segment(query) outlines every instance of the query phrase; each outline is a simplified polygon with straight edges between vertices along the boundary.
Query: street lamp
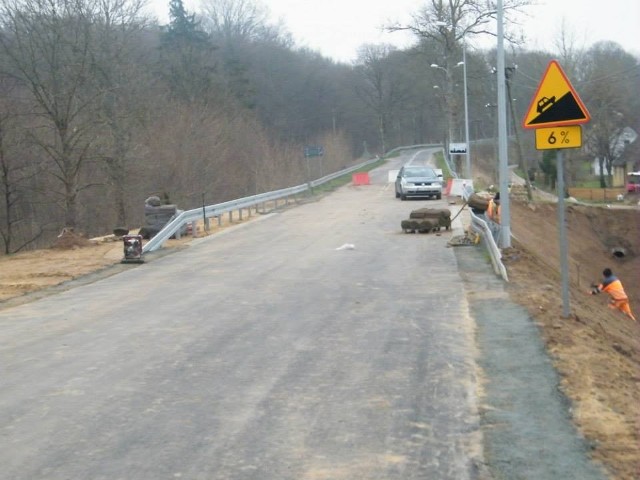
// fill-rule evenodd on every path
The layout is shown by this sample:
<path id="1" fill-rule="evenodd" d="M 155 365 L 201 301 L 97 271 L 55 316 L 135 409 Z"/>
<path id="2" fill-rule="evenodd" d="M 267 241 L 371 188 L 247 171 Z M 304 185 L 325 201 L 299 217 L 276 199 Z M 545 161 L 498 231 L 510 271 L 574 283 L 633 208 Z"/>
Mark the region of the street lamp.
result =
<path id="1" fill-rule="evenodd" d="M 472 179 L 470 156 L 469 128 L 468 102 L 467 87 L 467 76 L 466 53 L 466 47 L 463 43 L 463 61 L 458 64 L 462 63 L 463 67 L 463 77 L 464 99 L 465 125 L 466 158 L 466 175 L 468 179 Z"/>
<path id="2" fill-rule="evenodd" d="M 433 63 L 429 66 L 432 68 L 439 69 L 445 72 L 445 75 L 447 90 L 444 94 L 444 102 L 445 112 L 447 116 L 448 136 L 445 140 L 445 157 L 451 166 L 450 144 L 452 140 L 452 128 L 451 107 L 451 103 L 448 97 L 448 94 L 450 90 L 450 84 L 449 71 L 445 68 Z M 435 89 L 440 87 L 434 86 Z"/>
<path id="3" fill-rule="evenodd" d="M 442 27 L 446 30 L 444 46 L 445 45 L 444 51 L 445 57 L 447 59 L 452 50 L 451 45 L 456 43 L 458 38 L 462 39 L 463 49 L 463 61 L 458 63 L 457 66 L 463 65 L 464 85 L 465 130 L 466 154 L 466 176 L 471 179 L 470 151 L 468 110 L 467 87 L 466 58 L 466 46 L 464 40 L 465 31 L 464 29 L 461 36 L 456 35 L 456 26 L 452 20 L 451 24 L 441 20 L 436 20 L 432 21 L 432 25 L 436 27 Z M 431 68 L 439 68 L 445 70 L 449 89 L 447 93 L 452 94 L 451 78 L 451 74 L 448 61 L 446 61 L 446 68 L 442 68 L 436 64 L 431 64 Z M 449 127 L 451 136 L 452 124 L 452 112 L 449 112 Z M 451 104 L 447 107 L 451 110 Z"/>
<path id="4" fill-rule="evenodd" d="M 451 74 L 448 63 L 446 64 L 447 68 L 438 65 L 434 63 L 429 67 L 444 71 L 445 75 L 445 91 L 443 96 L 445 111 L 447 117 L 448 135 L 445 141 L 445 157 L 450 166 L 452 165 L 452 157 L 450 151 L 450 145 L 453 139 L 453 130 L 454 126 L 453 115 L 453 91 Z M 455 170 L 456 170 L 456 167 L 451 167 Z"/>
<path id="5" fill-rule="evenodd" d="M 463 66 L 463 77 L 464 99 L 465 127 L 465 146 L 466 166 L 465 164 L 466 172 L 466 177 L 470 179 L 472 178 L 471 173 L 470 151 L 469 132 L 468 98 L 467 89 L 467 80 L 466 57 L 466 46 L 463 45 L 463 61 L 459 62 L 456 66 Z M 443 70 L 448 74 L 447 69 L 434 63 L 429 67 Z"/>

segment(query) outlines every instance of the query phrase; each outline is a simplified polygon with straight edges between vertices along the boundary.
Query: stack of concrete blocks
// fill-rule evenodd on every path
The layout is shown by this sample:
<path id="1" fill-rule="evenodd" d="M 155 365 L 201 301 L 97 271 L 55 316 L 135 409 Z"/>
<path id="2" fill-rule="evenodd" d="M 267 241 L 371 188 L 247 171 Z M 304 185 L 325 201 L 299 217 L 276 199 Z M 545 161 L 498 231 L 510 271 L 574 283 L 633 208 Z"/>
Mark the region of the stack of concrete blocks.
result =
<path id="1" fill-rule="evenodd" d="M 140 233 L 145 239 L 149 239 L 156 235 L 178 212 L 177 206 L 172 204 L 162 204 L 160 198 L 156 196 L 151 196 L 145 200 L 144 212 L 145 216 L 145 221 L 144 226 L 140 229 Z"/>
<path id="2" fill-rule="evenodd" d="M 421 208 L 411 211 L 409 219 L 401 220 L 401 228 L 406 233 L 428 233 L 441 230 L 442 227 L 447 230 L 451 230 L 451 211 L 448 209 Z"/>

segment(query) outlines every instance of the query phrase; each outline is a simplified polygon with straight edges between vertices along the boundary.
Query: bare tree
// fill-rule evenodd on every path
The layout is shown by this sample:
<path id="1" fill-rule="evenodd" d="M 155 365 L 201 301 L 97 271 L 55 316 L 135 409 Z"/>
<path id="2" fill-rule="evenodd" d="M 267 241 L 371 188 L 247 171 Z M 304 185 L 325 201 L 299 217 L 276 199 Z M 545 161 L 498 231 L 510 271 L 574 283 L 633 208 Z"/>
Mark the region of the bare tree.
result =
<path id="1" fill-rule="evenodd" d="M 225 42 L 240 41 L 248 41 L 262 38 L 268 30 L 268 14 L 265 7 L 252 0 L 205 0 L 202 5 L 202 25 L 212 36 Z"/>
<path id="2" fill-rule="evenodd" d="M 96 112 L 105 128 L 99 140 L 100 156 L 114 194 L 116 218 L 117 225 L 126 226 L 128 221 L 126 195 L 127 186 L 130 182 L 127 173 L 128 164 L 134 160 L 136 147 L 134 138 L 138 125 L 142 123 L 144 108 L 142 100 L 150 82 L 149 78 L 144 76 L 138 66 L 143 63 L 144 53 L 136 46 L 146 26 L 147 20 L 140 15 L 144 4 L 142 0 L 105 0 L 99 4 L 94 27 L 96 40 L 91 47 L 91 53 L 95 70 L 93 86 L 97 92 L 102 92 Z"/>
<path id="3" fill-rule="evenodd" d="M 445 57 L 458 49 L 460 41 L 464 38 L 468 39 L 482 35 L 496 35 L 492 26 L 497 14 L 494 3 L 483 0 L 428 0 L 420 10 L 412 16 L 412 22 L 405 25 L 395 23 L 386 28 L 390 31 L 410 31 L 420 39 L 430 39 L 440 44 L 442 53 Z M 507 20 L 515 22 L 514 15 L 520 13 L 522 8 L 531 4 L 532 0 L 504 0 L 503 7 Z M 516 42 L 516 35 L 508 35 L 509 40 Z"/>
<path id="4" fill-rule="evenodd" d="M 575 32 L 571 30 L 563 17 L 560 29 L 555 39 L 554 44 L 555 48 L 559 55 L 558 59 L 563 66 L 564 71 L 573 78 L 579 73 L 579 66 L 584 57 L 584 47 L 578 43 Z"/>
<path id="5" fill-rule="evenodd" d="M 14 82 L 3 78 L 0 84 L 0 240 L 2 241 L 5 254 L 18 252 L 39 239 L 43 233 L 41 225 L 35 225 L 35 229 L 30 228 L 35 222 L 30 222 L 25 213 L 32 209 L 34 192 L 29 192 L 29 184 L 37 171 L 37 167 L 31 164 L 29 160 L 30 150 L 23 133 L 25 128 L 20 124 L 18 111 L 21 109 L 16 105 L 19 101 Z"/>
<path id="6" fill-rule="evenodd" d="M 51 174 L 61 183 L 65 226 L 75 227 L 77 223 L 78 193 L 89 185 L 80 183 L 82 167 L 90 157 L 96 129 L 94 111 L 96 95 L 88 86 L 93 70 L 90 48 L 92 41 L 91 25 L 94 14 L 94 4 L 71 0 L 8 0 L 0 8 L 0 47 L 7 61 L 8 73 L 30 90 L 34 101 L 35 113 L 41 120 L 41 128 L 33 132 L 32 141 L 38 145 L 52 164 Z"/>
<path id="7" fill-rule="evenodd" d="M 387 31 L 409 31 L 416 35 L 430 51 L 432 63 L 436 64 L 445 71 L 445 84 L 444 101 L 447 117 L 449 142 L 453 139 L 455 127 L 458 123 L 459 108 L 458 103 L 453 91 L 453 70 L 461 56 L 461 42 L 468 42 L 477 36 L 490 35 L 495 35 L 493 24 L 497 14 L 494 3 L 483 0 L 429 0 L 417 13 L 412 16 L 412 21 L 407 24 L 394 24 L 387 27 Z M 506 18 L 510 19 L 509 15 L 518 13 L 521 8 L 530 4 L 532 0 L 504 0 L 503 7 Z M 515 42 L 515 36 L 508 37 Z"/>
<path id="8" fill-rule="evenodd" d="M 380 45 L 366 45 L 361 47 L 358 54 L 357 69 L 361 76 L 363 81 L 361 85 L 357 90 L 358 95 L 376 116 L 380 145 L 383 153 L 387 152 L 387 136 L 392 121 L 394 109 L 398 107 L 396 103 L 400 101 L 401 96 L 399 83 L 394 75 L 394 70 L 391 60 L 391 55 L 396 48 L 386 44 Z"/>
<path id="9" fill-rule="evenodd" d="M 275 25 L 270 22 L 267 8 L 261 3 L 255 0 L 204 0 L 199 17 L 203 28 L 210 36 L 213 44 L 218 48 L 217 53 L 227 88 L 233 95 L 237 99 L 249 108 L 254 108 L 256 104 L 255 93 L 255 84 L 257 79 L 253 78 L 250 71 L 251 53 L 259 45 L 270 45 L 274 47 L 290 47 L 291 39 L 279 25 Z"/>
<path id="10" fill-rule="evenodd" d="M 602 42 L 593 46 L 586 54 L 582 70 L 584 81 L 584 96 L 592 121 L 586 126 L 586 143 L 589 151 L 598 158 L 600 166 L 600 184 L 603 189 L 612 183 L 613 164 L 622 154 L 624 150 L 623 134 L 626 126 L 638 124 L 640 104 L 637 93 L 638 80 L 640 72 L 637 61 L 617 44 L 610 42 Z"/>

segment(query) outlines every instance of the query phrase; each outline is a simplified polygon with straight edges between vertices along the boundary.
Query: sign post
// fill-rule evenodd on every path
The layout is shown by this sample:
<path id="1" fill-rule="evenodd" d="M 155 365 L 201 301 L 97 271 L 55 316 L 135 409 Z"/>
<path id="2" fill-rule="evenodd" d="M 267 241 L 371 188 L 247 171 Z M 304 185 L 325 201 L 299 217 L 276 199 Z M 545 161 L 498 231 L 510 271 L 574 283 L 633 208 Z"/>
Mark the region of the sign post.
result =
<path id="1" fill-rule="evenodd" d="M 322 146 L 304 146 L 304 156 L 306 160 L 307 172 L 307 183 L 310 184 L 311 180 L 310 157 L 320 157 L 321 161 L 324 154 L 324 150 Z M 322 162 L 320 167 L 321 171 L 321 178 L 322 176 Z M 313 191 L 311 187 L 310 187 L 311 194 Z"/>
<path id="2" fill-rule="evenodd" d="M 569 288 L 568 248 L 565 223 L 563 149 L 570 148 L 578 148 L 582 146 L 582 134 L 581 125 L 590 121 L 590 115 L 557 61 L 553 60 L 549 63 L 522 123 L 524 129 L 535 129 L 536 145 L 537 150 L 556 149 L 557 175 L 558 219 L 560 258 L 562 285 L 563 313 L 564 319 L 570 315 Z"/>

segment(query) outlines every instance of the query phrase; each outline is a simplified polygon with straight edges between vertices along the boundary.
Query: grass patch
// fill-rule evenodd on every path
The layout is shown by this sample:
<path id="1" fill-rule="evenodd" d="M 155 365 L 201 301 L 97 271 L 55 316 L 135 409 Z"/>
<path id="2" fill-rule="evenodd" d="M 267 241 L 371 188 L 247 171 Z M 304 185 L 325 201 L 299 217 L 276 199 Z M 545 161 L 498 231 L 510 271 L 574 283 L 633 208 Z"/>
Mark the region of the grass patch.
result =
<path id="1" fill-rule="evenodd" d="M 453 176 L 445 159 L 443 151 L 437 151 L 434 155 L 436 162 L 437 168 L 441 169 L 443 173 L 443 179 L 446 181 L 454 177 Z"/>

